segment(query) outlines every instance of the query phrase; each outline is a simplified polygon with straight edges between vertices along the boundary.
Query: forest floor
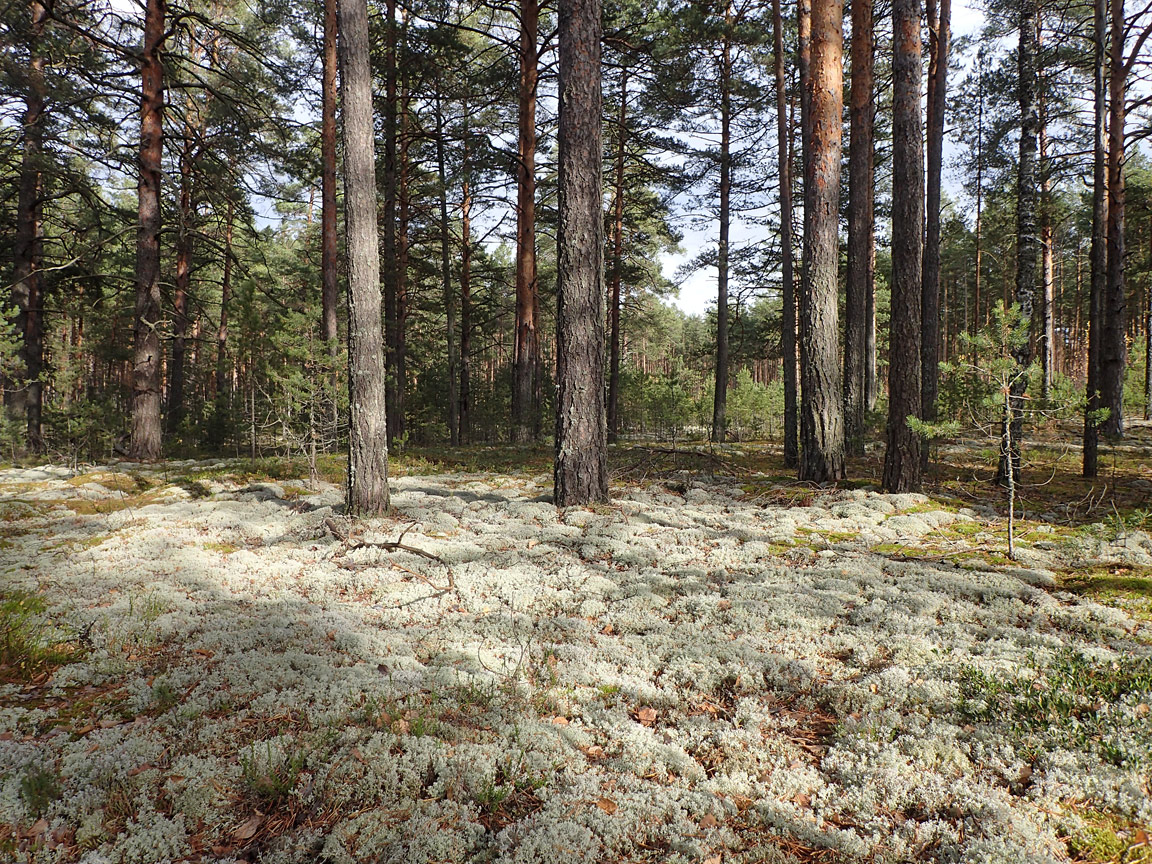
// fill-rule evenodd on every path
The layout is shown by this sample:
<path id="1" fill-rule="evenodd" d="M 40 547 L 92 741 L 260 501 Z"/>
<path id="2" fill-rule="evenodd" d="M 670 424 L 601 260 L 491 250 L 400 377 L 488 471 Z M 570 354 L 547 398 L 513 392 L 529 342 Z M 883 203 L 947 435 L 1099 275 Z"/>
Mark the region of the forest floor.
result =
<path id="1" fill-rule="evenodd" d="M 394 516 L 354 522 L 341 515 L 338 459 L 325 460 L 314 484 L 300 462 L 227 460 L 0 468 L 0 858 L 22 861 L 518 862 L 1151 862 L 1152 854 L 1152 426 L 1136 424 L 1124 445 L 1106 452 L 1095 483 L 1077 477 L 1079 455 L 1054 430 L 1029 450 L 1015 561 L 1008 559 L 1003 494 L 988 483 L 992 454 L 971 441 L 942 448 L 926 495 L 884 495 L 873 489 L 880 452 L 850 466 L 854 481 L 826 490 L 788 480 L 772 445 L 617 448 L 611 505 L 557 511 L 550 502 L 549 453 L 503 447 L 413 451 L 393 460 Z"/>

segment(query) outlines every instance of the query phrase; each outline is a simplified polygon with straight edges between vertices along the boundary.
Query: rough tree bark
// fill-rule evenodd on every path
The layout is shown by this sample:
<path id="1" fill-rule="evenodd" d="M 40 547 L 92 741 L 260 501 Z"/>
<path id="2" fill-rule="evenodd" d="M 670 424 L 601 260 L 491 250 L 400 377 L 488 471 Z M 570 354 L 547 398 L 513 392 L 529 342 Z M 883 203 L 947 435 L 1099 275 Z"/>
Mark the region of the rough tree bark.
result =
<path id="1" fill-rule="evenodd" d="M 905 193 L 894 196 L 892 222 L 892 274 L 889 343 L 889 396 L 883 486 L 889 493 L 919 490 L 922 476 L 919 438 L 908 425 L 908 416 L 918 417 L 921 409 L 921 327 L 923 215 L 923 161 L 920 93 L 922 73 L 919 0 L 895 0 L 893 7 L 893 89 L 893 187 Z"/>
<path id="2" fill-rule="evenodd" d="M 16 312 L 13 325 L 20 342 L 21 368 L 12 388 L 5 393 L 9 418 L 25 424 L 27 449 L 35 453 L 43 449 L 42 422 L 43 389 L 40 380 L 43 362 L 43 330 L 41 269 L 42 253 L 43 117 L 45 110 L 44 58 L 39 45 L 46 17 L 46 7 L 35 0 L 30 5 L 30 28 L 28 32 L 28 60 L 21 162 L 13 253 L 14 263 L 11 295 Z"/>
<path id="3" fill-rule="evenodd" d="M 844 435 L 838 338 L 838 227 L 841 150 L 843 8 L 841 0 L 814 0 L 811 15 L 811 62 L 808 82 L 810 153 L 806 165 L 807 230 L 805 234 L 806 267 L 800 299 L 801 365 L 801 403 L 800 420 L 801 452 L 799 478 L 822 483 L 845 477 Z"/>
<path id="4" fill-rule="evenodd" d="M 380 303 L 380 266 L 378 240 L 369 34 L 367 0 L 340 0 L 340 50 L 345 179 L 345 220 L 348 279 L 350 420 L 347 509 L 353 515 L 372 515 L 386 513 L 389 503 L 387 476 L 387 437 L 384 353 Z"/>
<path id="5" fill-rule="evenodd" d="M 1019 327 L 1021 331 L 1011 350 L 1017 369 L 1010 385 L 1010 429 L 1004 430 L 997 480 L 1002 485 L 1007 485 L 1010 471 L 1014 485 L 1019 482 L 1020 460 L 1020 446 L 1023 424 L 1024 398 L 1027 386 L 1026 371 L 1032 360 L 1031 340 L 1025 337 L 1032 320 L 1033 304 L 1037 280 L 1039 241 L 1036 216 L 1038 191 L 1036 168 L 1039 132 L 1036 77 L 1037 73 L 1037 0 L 1022 0 L 1020 5 L 1018 61 L 1018 94 L 1021 122 L 1017 183 L 1017 268 L 1014 300 L 1020 311 Z"/>
<path id="6" fill-rule="evenodd" d="M 447 422 L 451 447 L 460 444 L 459 424 L 458 363 L 456 336 L 456 306 L 453 288 L 449 247 L 450 239 L 450 227 L 447 202 L 447 185 L 443 111 L 439 91 L 435 101 L 436 113 L 436 144 L 440 225 L 442 300 L 445 309 L 446 327 L 445 333 L 448 365 L 447 374 L 448 393 Z"/>
<path id="7" fill-rule="evenodd" d="M 529 442 L 534 436 L 535 393 L 539 351 L 536 250 L 535 245 L 535 192 L 536 110 L 538 67 L 538 34 L 539 0 L 521 0 L 520 13 L 518 139 L 516 295 L 512 398 L 512 439 L 518 442 Z"/>
<path id="8" fill-rule="evenodd" d="M 851 57 L 848 232 L 845 314 L 844 388 L 846 441 L 848 452 L 857 456 L 864 455 L 868 310 L 868 299 L 874 284 L 874 172 L 873 123 L 874 55 L 873 12 L 871 0 L 856 0 L 851 4 L 852 26 Z"/>
<path id="9" fill-rule="evenodd" d="M 163 112 L 163 67 L 161 52 L 165 36 L 165 0 L 147 0 L 145 11 L 144 38 L 141 56 L 141 126 L 138 191 L 138 223 L 135 282 L 136 288 L 132 382 L 132 423 L 129 454 L 138 461 L 154 461 L 161 456 L 161 377 L 162 355 L 158 329 L 160 321 L 160 259 L 159 240 L 161 224 L 160 191 L 163 148 L 162 118 Z"/>
<path id="10" fill-rule="evenodd" d="M 610 331 L 607 435 L 609 444 L 616 443 L 619 432 L 619 383 L 621 343 L 620 323 L 623 258 L 623 235 L 627 125 L 628 70 L 626 66 L 621 70 L 620 99 L 617 121 L 617 135 L 612 217 L 612 242 L 613 249 L 611 270 L 609 307 Z"/>
<path id="11" fill-rule="evenodd" d="M 721 117 L 719 197 L 719 233 L 717 253 L 717 318 L 716 363 L 714 387 L 714 408 L 711 435 L 712 442 L 724 442 L 726 434 L 726 409 L 729 374 L 729 328 L 728 319 L 729 243 L 731 212 L 731 88 L 732 67 L 730 38 L 731 16 L 730 6 L 725 7 L 725 23 L 721 55 L 720 84 L 720 105 Z"/>
<path id="12" fill-rule="evenodd" d="M 922 266 L 921 305 L 921 416 L 927 422 L 936 421 L 940 352 L 941 190 L 950 30 L 950 0 L 928 0 L 927 11 L 930 40 L 926 135 L 927 158 L 926 215 L 925 243 Z M 921 441 L 922 467 L 927 467 L 930 449 L 925 441 Z"/>
<path id="13" fill-rule="evenodd" d="M 332 358 L 336 358 L 338 351 L 337 337 L 338 333 L 337 305 L 339 301 L 337 262 L 338 250 L 337 227 L 336 166 L 337 38 L 338 16 L 338 0 L 324 0 L 324 28 L 323 45 L 321 143 L 322 158 L 321 197 L 321 268 L 322 302 L 321 337 L 327 344 Z"/>
<path id="14" fill-rule="evenodd" d="M 1093 74 L 1094 116 L 1093 172 L 1093 207 L 1090 258 L 1087 394 L 1085 413 L 1082 472 L 1085 477 L 1096 477 L 1098 473 L 1098 452 L 1101 369 L 1101 340 L 1103 333 L 1104 299 L 1107 281 L 1107 158 L 1105 141 L 1107 109 L 1106 72 L 1106 18 L 1107 0 L 1093 0 L 1094 67 Z"/>
<path id="15" fill-rule="evenodd" d="M 1108 145 L 1107 278 L 1104 297 L 1104 309 L 1100 364 L 1101 405 L 1110 412 L 1099 428 L 1107 438 L 1123 437 L 1123 381 L 1127 358 L 1126 334 L 1125 233 L 1125 182 L 1124 178 L 1126 73 L 1124 48 L 1125 28 L 1124 0 L 1111 0 L 1111 14 Z"/>
<path id="16" fill-rule="evenodd" d="M 601 209 L 601 112 L 600 61 L 601 29 L 600 0 L 561 0 L 559 20 L 559 183 L 558 283 L 556 443 L 554 478 L 554 501 L 557 506 L 585 505 L 608 499 L 605 398 L 603 383 L 605 303 L 603 272 L 603 221 Z"/>
<path id="17" fill-rule="evenodd" d="M 386 398 L 388 407 L 387 428 L 388 444 L 390 448 L 397 434 L 397 416 L 396 412 L 397 386 L 396 352 L 399 314 L 397 288 L 397 244 L 396 221 L 398 177 L 397 166 L 397 28 L 395 22 L 396 0 L 386 0 L 384 17 L 385 35 L 385 49 L 384 66 L 385 90 L 383 136 L 385 150 L 383 172 L 383 195 L 381 219 L 383 231 L 380 259 L 384 301 L 384 311 Z"/>
<path id="18" fill-rule="evenodd" d="M 783 39 L 783 26 L 780 0 L 773 0 L 774 71 L 776 88 L 778 167 L 780 191 L 780 220 L 782 260 L 782 334 L 781 338 L 784 392 L 784 461 L 786 467 L 793 468 L 798 465 L 796 303 L 793 267 L 792 218 L 792 159 L 791 134 L 788 110 Z"/>

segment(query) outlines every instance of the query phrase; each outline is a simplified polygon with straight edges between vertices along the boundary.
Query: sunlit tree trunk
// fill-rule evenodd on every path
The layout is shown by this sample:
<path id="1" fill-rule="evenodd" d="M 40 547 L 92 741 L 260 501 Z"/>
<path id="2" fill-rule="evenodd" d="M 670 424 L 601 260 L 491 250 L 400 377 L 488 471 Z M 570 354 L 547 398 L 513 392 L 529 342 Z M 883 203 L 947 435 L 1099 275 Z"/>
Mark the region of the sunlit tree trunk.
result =
<path id="1" fill-rule="evenodd" d="M 841 0 L 814 0 L 811 17 L 811 64 L 808 84 L 810 157 L 806 165 L 806 207 L 812 214 L 806 217 L 805 256 L 807 263 L 800 298 L 801 367 L 802 381 L 800 421 L 801 452 L 799 477 L 804 481 L 826 482 L 845 477 L 844 430 L 838 324 L 838 238 L 842 115 L 842 73 L 843 17 Z"/>
<path id="2" fill-rule="evenodd" d="M 927 12 L 930 40 L 926 133 L 927 165 L 925 246 L 922 267 L 921 306 L 921 417 L 930 423 L 936 419 L 940 355 L 941 185 L 950 30 L 950 0 L 928 0 Z M 927 467 L 929 452 L 927 442 L 921 441 L 922 466 Z"/>
<path id="3" fill-rule="evenodd" d="M 844 379 L 846 444 L 851 455 L 864 455 L 868 311 L 868 298 L 873 289 L 874 232 L 873 73 L 873 13 L 871 0 L 856 0 L 851 5 L 852 23 L 851 59 L 848 233 L 846 286 Z"/>
<path id="4" fill-rule="evenodd" d="M 322 308 L 321 337 L 328 345 L 332 358 L 338 354 L 337 333 L 338 323 L 337 308 L 339 296 L 337 263 L 338 249 L 336 179 L 337 145 L 336 134 L 338 0 L 324 0 L 324 17 L 321 138 L 322 162 L 321 195 L 321 262 Z"/>
<path id="5" fill-rule="evenodd" d="M 160 323 L 160 254 L 159 243 L 161 223 L 160 192 L 163 146 L 162 122 L 163 108 L 163 68 L 160 54 L 165 35 L 165 0 L 147 0 L 141 59 L 141 130 L 139 155 L 137 252 L 136 257 L 136 290 L 132 384 L 132 427 L 130 443 L 130 456 L 141 461 L 153 461 L 161 456 L 161 348 L 158 328 Z"/>
<path id="6" fill-rule="evenodd" d="M 784 394 L 784 461 L 786 467 L 793 468 L 798 465 L 796 303 L 793 267 L 792 218 L 792 137 L 789 120 L 783 39 L 783 26 L 780 0 L 773 0 L 774 69 L 776 90 L 778 162 L 780 193 L 780 221 L 782 260 L 782 355 Z"/>
<path id="7" fill-rule="evenodd" d="M 43 363 L 43 302 L 40 270 L 42 265 L 43 130 L 42 124 L 45 107 L 44 59 L 39 44 L 47 11 L 42 4 L 34 0 L 30 5 L 29 56 L 27 75 L 21 161 L 13 252 L 14 263 L 11 295 L 15 312 L 14 329 L 20 342 L 21 369 L 5 394 L 10 419 L 25 424 L 27 448 L 36 453 L 43 448 L 42 421 L 43 388 L 40 379 Z"/>
<path id="8" fill-rule="evenodd" d="M 600 62 L 601 27 L 600 0 L 561 0 L 559 30 L 559 117 L 557 360 L 556 444 L 554 470 L 554 501 L 557 507 L 588 504 L 608 499 L 604 378 L 604 349 L 605 299 L 603 272 L 603 221 L 601 203 L 601 117 Z"/>
<path id="9" fill-rule="evenodd" d="M 520 15 L 518 140 L 516 290 L 515 331 L 513 355 L 512 416 L 512 439 L 518 442 L 529 442 L 534 436 L 535 396 L 539 349 L 536 252 L 535 247 L 535 192 L 536 110 L 538 70 L 538 30 L 539 0 L 520 0 Z"/>
<path id="10" fill-rule="evenodd" d="M 1089 288 L 1087 386 L 1085 414 L 1082 474 L 1086 477 L 1096 477 L 1098 472 L 1098 450 L 1101 371 L 1104 302 L 1107 280 L 1107 156 L 1105 143 L 1107 110 L 1106 71 L 1106 18 L 1107 0 L 1093 0 L 1094 61 L 1093 66 L 1094 121 L 1093 168 L 1093 201 Z"/>
<path id="11" fill-rule="evenodd" d="M 370 515 L 386 513 L 389 503 L 387 476 L 387 437 L 384 352 L 380 302 L 380 268 L 377 225 L 375 163 L 367 0 L 340 0 L 341 113 L 344 139 L 345 217 L 349 318 L 349 384 L 350 406 L 347 508 L 352 515 Z"/>
<path id="12" fill-rule="evenodd" d="M 893 188 L 906 191 L 893 197 L 891 310 L 889 338 L 889 396 L 883 486 L 888 492 L 906 492 L 920 489 L 922 473 L 919 438 L 907 423 L 909 417 L 918 417 L 921 410 L 921 325 L 923 214 L 923 148 L 920 96 L 922 73 L 919 0 L 893 0 Z"/>

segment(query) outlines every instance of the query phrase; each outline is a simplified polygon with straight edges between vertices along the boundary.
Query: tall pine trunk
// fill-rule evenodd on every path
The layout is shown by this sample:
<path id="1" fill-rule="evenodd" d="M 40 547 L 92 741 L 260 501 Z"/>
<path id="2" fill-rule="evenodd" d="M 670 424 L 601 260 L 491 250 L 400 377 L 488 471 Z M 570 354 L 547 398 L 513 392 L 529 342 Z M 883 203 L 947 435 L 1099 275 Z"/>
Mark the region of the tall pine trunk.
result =
<path id="1" fill-rule="evenodd" d="M 327 344 L 331 358 L 335 358 L 338 352 L 337 335 L 338 322 L 337 309 L 339 298 L 337 263 L 338 255 L 336 177 L 337 146 L 336 135 L 338 0 L 324 0 L 324 14 L 321 139 L 322 161 L 321 194 L 321 269 L 322 303 L 321 337 Z"/>
<path id="2" fill-rule="evenodd" d="M 561 0 L 559 28 L 559 121 L 557 359 L 556 447 L 554 473 L 554 499 L 556 506 L 586 505 L 608 499 L 605 398 L 603 383 L 605 303 L 603 272 L 603 221 L 601 209 L 601 118 L 600 59 L 601 29 L 600 0 Z"/>
<path id="3" fill-rule="evenodd" d="M 780 192 L 780 219 L 782 266 L 782 334 L 781 338 L 784 396 L 784 460 L 786 468 L 794 468 L 798 465 L 796 303 L 793 267 L 792 158 L 792 138 L 789 121 L 783 38 L 783 25 L 780 0 L 773 0 L 774 70 L 776 89 L 778 165 Z"/>
<path id="4" fill-rule="evenodd" d="M 535 194 L 536 108 L 538 69 L 538 34 L 539 0 L 521 0 L 520 9 L 518 140 L 516 294 L 512 397 L 512 440 L 519 442 L 531 441 L 535 432 L 535 396 L 539 349 L 536 251 L 535 246 Z"/>
<path id="5" fill-rule="evenodd" d="M 928 83 L 926 145 L 927 152 L 926 219 L 925 244 L 922 266 L 921 307 L 921 417 L 928 422 L 934 422 L 937 416 L 941 330 L 940 325 L 941 217 L 941 184 L 950 29 L 950 0 L 928 0 L 928 17 L 930 37 L 930 51 Z M 927 442 L 921 441 L 922 466 L 927 468 L 929 453 Z"/>
<path id="6" fill-rule="evenodd" d="M 380 303 L 380 267 L 377 225 L 375 161 L 367 0 L 340 0 L 340 48 L 345 180 L 345 220 L 348 279 L 350 420 L 347 508 L 352 515 L 373 515 L 386 513 L 389 503 L 387 476 L 387 438 L 384 351 Z"/>
<path id="7" fill-rule="evenodd" d="M 864 455 L 868 310 L 868 298 L 873 289 L 874 231 L 873 73 L 874 57 L 873 12 L 871 0 L 854 0 L 851 6 L 852 24 L 851 59 L 848 232 L 846 281 L 844 381 L 846 443 L 849 454 L 860 456 Z"/>
<path id="8" fill-rule="evenodd" d="M 1123 381 L 1127 358 L 1125 318 L 1126 314 L 1125 273 L 1125 181 L 1124 176 L 1126 75 L 1124 49 L 1125 25 L 1124 0 L 1111 0 L 1111 40 L 1110 49 L 1108 150 L 1107 277 L 1104 298 L 1100 386 L 1102 407 L 1107 408 L 1109 414 L 1100 427 L 1105 437 L 1116 438 L 1123 435 Z"/>
<path id="9" fill-rule="evenodd" d="M 1105 142 L 1107 110 L 1106 71 L 1106 18 L 1107 0 L 1093 0 L 1094 67 L 1093 72 L 1094 115 L 1093 172 L 1093 200 L 1089 287 L 1087 389 L 1085 413 L 1082 474 L 1086 477 L 1096 477 L 1098 472 L 1098 451 L 1101 369 L 1104 304 L 1107 280 L 1107 155 Z"/>
<path id="10" fill-rule="evenodd" d="M 1039 120 L 1037 100 L 1037 0 L 1022 0 L 1020 7 L 1018 61 L 1018 94 L 1021 122 L 1017 183 L 1017 268 L 1014 300 L 1020 312 L 1017 335 L 1012 350 L 1016 371 L 1010 383 L 1009 415 L 1004 433 L 997 479 L 1000 484 L 1007 486 L 1010 472 L 1014 483 L 1019 481 L 1021 440 L 1027 376 L 1026 371 L 1032 360 L 1031 340 L 1026 337 L 1031 324 L 1037 277 L 1039 250 L 1039 236 L 1037 228 L 1037 161 L 1039 134 Z"/>
<path id="11" fill-rule="evenodd" d="M 43 303 L 40 271 L 42 266 L 43 118 L 45 108 L 44 59 L 40 45 L 47 9 L 39 2 L 34 0 L 30 5 L 30 28 L 28 34 L 28 59 L 21 163 L 16 216 L 12 300 L 16 311 L 14 329 L 20 342 L 21 370 L 5 395 L 10 419 L 25 424 L 27 448 L 36 453 L 43 449 L 42 422 L 43 388 L 40 379 L 43 363 Z"/>
<path id="12" fill-rule="evenodd" d="M 161 377 L 162 355 L 158 329 L 160 322 L 160 254 L 159 243 L 161 223 L 160 192 L 163 146 L 163 68 L 160 54 L 165 35 L 165 0 L 146 0 L 144 38 L 141 59 L 141 124 L 138 191 L 138 223 L 135 282 L 136 288 L 132 382 L 132 421 L 130 455 L 140 461 L 154 461 L 161 456 Z"/>
<path id="13" fill-rule="evenodd" d="M 889 336 L 889 396 L 883 486 L 888 492 L 906 492 L 920 489 L 922 474 L 919 438 L 908 424 L 908 418 L 920 416 L 922 402 L 920 345 L 921 341 L 922 261 L 924 199 L 920 93 L 922 72 L 919 0 L 893 0 L 893 188 L 906 191 L 893 199 L 891 312 Z"/>
<path id="14" fill-rule="evenodd" d="M 216 349 L 214 383 L 214 393 L 213 444 L 218 447 L 222 446 L 224 439 L 225 424 L 231 422 L 231 373 L 227 361 L 227 350 L 229 311 L 232 289 L 232 247 L 234 212 L 234 205 L 230 196 L 226 210 L 220 309 L 216 335 Z"/>
<path id="15" fill-rule="evenodd" d="M 813 0 L 811 18 L 811 62 L 808 81 L 810 157 L 806 165 L 806 208 L 812 212 L 806 217 L 805 256 L 807 262 L 800 299 L 801 364 L 802 384 L 800 420 L 801 450 L 799 479 L 818 482 L 835 481 L 845 476 L 842 392 L 838 339 L 838 236 L 841 148 L 843 10 L 841 0 Z"/>
<path id="16" fill-rule="evenodd" d="M 730 8 L 726 8 L 720 72 L 721 87 L 720 100 L 721 120 L 719 198 L 719 234 L 717 256 L 717 317 L 716 362 L 714 386 L 714 408 L 711 435 L 712 442 L 724 442 L 726 434 L 726 410 L 729 375 L 729 327 L 728 320 L 729 242 L 731 211 L 731 83 L 732 70 L 730 37 L 731 15 Z"/>
<path id="17" fill-rule="evenodd" d="M 456 306 L 452 281 L 450 253 L 450 227 L 447 202 L 447 186 L 444 127 L 441 97 L 438 89 L 435 100 L 436 116 L 436 146 L 440 227 L 442 301 L 444 305 L 446 322 L 445 332 L 448 366 L 447 375 L 448 404 L 446 417 L 451 446 L 458 446 L 460 442 L 459 426 L 458 363 L 456 336 Z"/>
<path id="18" fill-rule="evenodd" d="M 472 196 L 468 142 L 468 134 L 466 128 L 463 155 L 463 170 L 461 216 L 460 317 L 460 355 L 459 416 L 460 438 L 463 443 L 472 443 L 471 415 L 472 322 L 471 273 L 472 243 L 471 238 L 471 212 Z"/>
<path id="19" fill-rule="evenodd" d="M 617 146 L 613 197 L 612 236 L 613 253 L 611 269 L 609 311 L 610 329 L 607 436 L 609 444 L 617 442 L 620 424 L 619 405 L 621 346 L 620 320 L 623 259 L 623 235 L 627 125 L 628 67 L 621 69 L 620 100 L 617 121 Z"/>
<path id="20" fill-rule="evenodd" d="M 179 176 L 179 201 L 172 317 L 172 342 L 170 362 L 166 426 L 169 433 L 175 432 L 183 420 L 185 412 L 185 382 L 188 317 L 187 310 L 194 248 L 193 204 L 194 164 L 194 124 L 190 121 L 191 99 L 185 105 L 186 112 L 184 137 L 178 162 Z"/>
<path id="21" fill-rule="evenodd" d="M 386 0 L 384 21 L 385 31 L 385 48 L 384 67 L 385 89 L 383 136 L 385 149 L 383 179 L 382 225 L 383 233 L 380 257 L 384 302 L 386 398 L 389 409 L 387 419 L 387 439 L 390 447 L 397 434 L 397 420 L 396 406 L 398 381 L 397 364 L 398 325 L 399 327 L 397 248 L 397 201 L 398 181 L 397 158 L 397 49 L 396 0 Z"/>

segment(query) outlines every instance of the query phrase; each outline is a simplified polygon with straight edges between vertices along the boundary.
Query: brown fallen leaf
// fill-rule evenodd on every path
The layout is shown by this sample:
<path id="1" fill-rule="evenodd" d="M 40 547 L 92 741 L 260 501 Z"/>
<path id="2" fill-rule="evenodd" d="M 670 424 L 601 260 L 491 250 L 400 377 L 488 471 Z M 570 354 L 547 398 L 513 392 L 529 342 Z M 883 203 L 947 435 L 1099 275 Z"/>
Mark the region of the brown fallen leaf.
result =
<path id="1" fill-rule="evenodd" d="M 580 748 L 587 758 L 594 760 L 598 760 L 604 758 L 604 751 L 602 747 L 598 745 L 593 745 Z"/>
<path id="2" fill-rule="evenodd" d="M 704 859 L 703 864 L 722 864 L 722 856 L 719 854 L 713 854 Z"/>
<path id="3" fill-rule="evenodd" d="M 240 843 L 251 839 L 257 832 L 263 823 L 265 818 L 263 814 L 255 812 L 241 825 L 233 832 L 232 838 Z"/>
<path id="4" fill-rule="evenodd" d="M 567 717 L 559 716 L 554 716 L 551 721 L 553 725 L 562 726 L 568 726 L 570 722 Z"/>
<path id="5" fill-rule="evenodd" d="M 1137 717 L 1143 717 L 1149 714 L 1152 709 L 1147 703 L 1142 703 L 1137 705 L 1134 711 Z"/>
<path id="6" fill-rule="evenodd" d="M 617 811 L 618 805 L 610 799 L 602 797 L 597 802 L 597 807 L 607 814 L 612 815 Z"/>
<path id="7" fill-rule="evenodd" d="M 709 812 L 698 823 L 700 828 L 705 829 L 709 829 L 717 827 L 719 823 L 715 816 Z"/>
<path id="8" fill-rule="evenodd" d="M 42 818 L 37 821 L 25 832 L 25 836 L 29 838 L 35 838 L 47 832 L 49 825 L 48 821 Z"/>
<path id="9" fill-rule="evenodd" d="M 93 724 L 90 723 L 78 729 L 73 733 L 78 736 L 83 736 L 94 730 L 97 727 Z"/>
<path id="10" fill-rule="evenodd" d="M 811 802 L 810 796 L 804 793 L 798 793 L 790 800 L 798 806 L 803 807 L 809 807 Z"/>
<path id="11" fill-rule="evenodd" d="M 1142 828 L 1137 828 L 1134 834 L 1132 848 L 1145 847 L 1149 846 L 1151 842 L 1149 836 Z"/>
<path id="12" fill-rule="evenodd" d="M 637 721 L 644 725 L 651 725 L 657 720 L 657 712 L 654 708 L 646 706 L 637 710 L 634 716 Z"/>

